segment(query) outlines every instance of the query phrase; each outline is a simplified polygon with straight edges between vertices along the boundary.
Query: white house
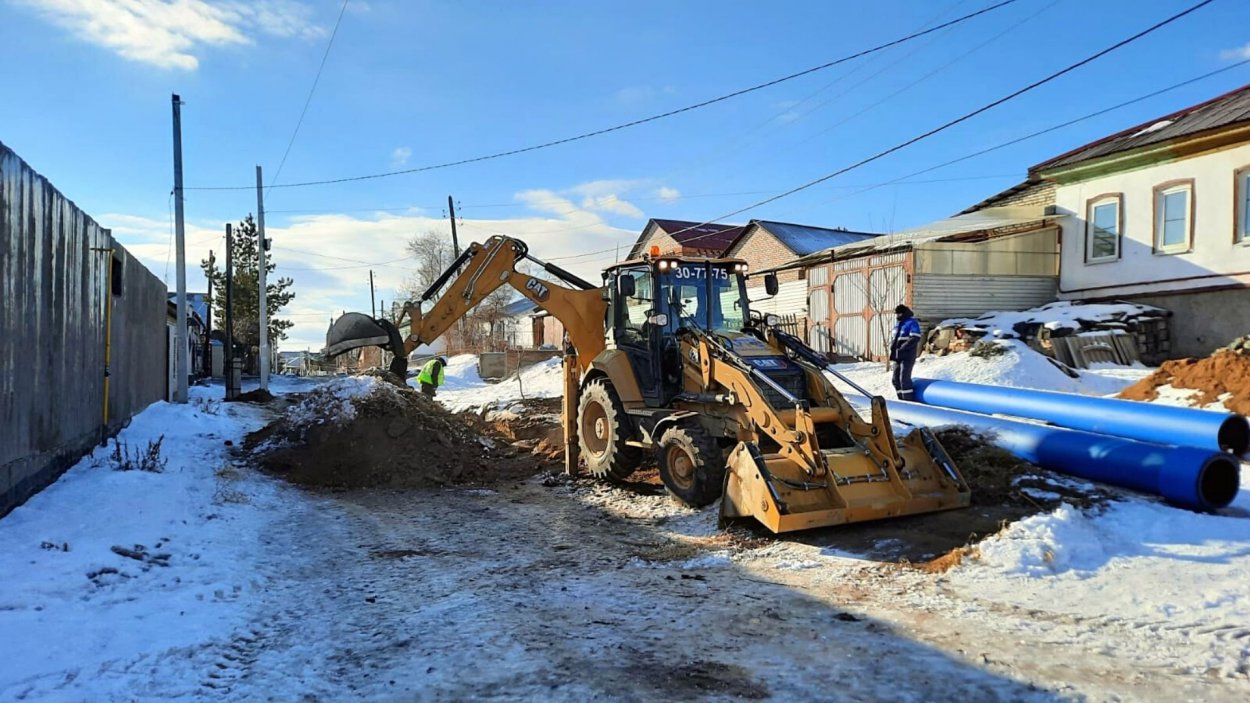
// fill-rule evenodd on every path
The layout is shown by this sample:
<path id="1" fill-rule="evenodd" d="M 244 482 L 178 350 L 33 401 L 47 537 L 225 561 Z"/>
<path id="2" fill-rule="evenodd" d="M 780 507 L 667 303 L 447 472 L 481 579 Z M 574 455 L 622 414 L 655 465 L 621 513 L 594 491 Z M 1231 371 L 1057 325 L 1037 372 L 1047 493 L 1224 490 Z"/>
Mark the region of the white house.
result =
<path id="1" fill-rule="evenodd" d="M 1055 204 L 1062 217 L 1059 299 L 1128 300 L 1172 310 L 1172 356 L 1203 356 L 1250 330 L 1250 85 L 1216 98 L 1130 128 L 1039 164 L 1030 170 L 1030 177 L 1055 183 Z"/>

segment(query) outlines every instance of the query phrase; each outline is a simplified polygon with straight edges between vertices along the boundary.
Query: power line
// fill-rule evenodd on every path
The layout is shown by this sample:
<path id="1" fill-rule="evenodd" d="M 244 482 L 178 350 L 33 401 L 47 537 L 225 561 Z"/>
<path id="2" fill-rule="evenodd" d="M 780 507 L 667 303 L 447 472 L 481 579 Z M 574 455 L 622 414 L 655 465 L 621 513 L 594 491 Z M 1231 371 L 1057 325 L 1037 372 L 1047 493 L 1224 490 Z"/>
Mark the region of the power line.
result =
<path id="1" fill-rule="evenodd" d="M 885 157 L 964 122 L 1065 75 L 1184 17 L 1209 4 L 1215 0 L 1204 0 L 1139 32 L 1066 67 L 972 111 L 864 159 L 813 180 L 707 221 L 670 233 L 672 237 L 748 211 L 793 195 Z M 684 244 L 720 233 L 701 234 L 687 239 Z M 613 249 L 606 249 L 594 253 L 608 253 Z"/>
<path id="2" fill-rule="evenodd" d="M 1245 59 L 1224 67 L 1114 105 L 1020 137 L 902 176 L 896 179 L 865 187 L 861 190 L 824 201 L 822 204 L 851 197 L 883 187 L 896 184 L 910 178 L 937 170 L 1038 137 L 1106 114 L 1226 72 L 1250 63 L 1250 59 Z"/>
<path id="3" fill-rule="evenodd" d="M 266 214 L 332 214 L 366 212 L 402 212 L 412 210 L 432 210 L 439 206 L 406 205 L 406 206 L 352 208 L 342 209 L 284 209 L 274 210 L 266 209 Z M 718 198 L 769 194 L 778 190 L 774 188 L 761 190 L 718 193 L 705 193 L 683 194 L 676 196 L 661 196 L 621 199 L 626 202 L 676 202 L 689 199 Z M 563 204 L 567 200 L 546 200 L 522 202 L 457 205 L 457 210 L 496 209 L 502 208 L 509 209 L 527 208 L 537 205 L 550 205 Z M 901 185 L 915 185 L 957 181 L 986 180 L 1013 177 L 1017 174 L 987 174 L 972 176 L 908 181 Z M 849 189 L 870 187 L 864 184 L 841 184 L 831 187 Z"/>
<path id="4" fill-rule="evenodd" d="M 637 126 L 692 111 L 764 89 L 814 73 L 884 50 L 961 23 L 1011 4 L 1017 0 L 1003 0 L 995 4 L 930 28 L 918 31 L 895 40 L 782 77 L 687 106 L 614 126 L 534 145 L 486 155 L 415 168 L 366 175 L 278 185 L 271 185 L 270 188 L 289 188 L 333 184 L 382 178 L 446 168 L 500 158 L 552 147 L 586 139 Z M 219 186 L 184 188 L 184 190 L 251 190 L 255 185 L 241 186 Z"/>
<path id="5" fill-rule="evenodd" d="M 281 172 L 297 136 L 320 79 L 349 0 L 344 0 L 328 41 L 315 77 L 305 101 L 296 125 L 290 138 L 278 167 L 271 180 L 269 188 L 273 188 Z"/>
<path id="6" fill-rule="evenodd" d="M 820 202 L 824 204 L 854 197 L 886 186 L 916 182 L 906 180 L 928 173 L 1002 149 L 1109 113 L 1235 69 L 1250 64 L 1250 58 L 1229 65 L 1117 104 L 1011 140 L 887 181 L 863 187 L 855 192 L 843 195 Z M 601 251 L 547 260 L 561 260 L 584 257 L 604 253 Z M 603 256 L 599 258 L 581 262 L 581 264 L 612 260 Z"/>

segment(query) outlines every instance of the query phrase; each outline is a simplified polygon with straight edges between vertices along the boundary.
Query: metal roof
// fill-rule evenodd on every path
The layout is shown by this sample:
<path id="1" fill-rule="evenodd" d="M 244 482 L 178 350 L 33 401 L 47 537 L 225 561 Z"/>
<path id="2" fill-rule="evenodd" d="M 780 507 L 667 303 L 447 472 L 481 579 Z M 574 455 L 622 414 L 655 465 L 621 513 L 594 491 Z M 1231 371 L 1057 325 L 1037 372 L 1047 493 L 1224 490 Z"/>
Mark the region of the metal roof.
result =
<path id="1" fill-rule="evenodd" d="M 800 258 L 785 268 L 818 263 L 831 259 L 842 259 L 915 247 L 920 244 L 964 235 L 1044 221 L 1056 217 L 1046 215 L 1046 205 L 988 208 L 940 220 L 918 227 L 864 241 L 845 244 L 825 249 Z"/>
<path id="2" fill-rule="evenodd" d="M 671 236 L 680 245 L 723 252 L 730 248 L 742 233 L 745 227 L 739 225 L 705 224 L 695 222 L 661 219 L 651 220 L 663 231 Z"/>
<path id="3" fill-rule="evenodd" d="M 1207 101 L 1143 123 L 1078 148 L 1034 166 L 1030 172 L 1051 170 L 1138 148 L 1241 123 L 1250 122 L 1250 84 Z"/>
<path id="4" fill-rule="evenodd" d="M 859 242 L 881 236 L 875 233 L 855 232 L 842 229 L 834 229 L 763 220 L 752 220 L 751 225 L 758 226 L 773 235 L 796 254 L 802 256 L 833 247 L 841 245 Z"/>

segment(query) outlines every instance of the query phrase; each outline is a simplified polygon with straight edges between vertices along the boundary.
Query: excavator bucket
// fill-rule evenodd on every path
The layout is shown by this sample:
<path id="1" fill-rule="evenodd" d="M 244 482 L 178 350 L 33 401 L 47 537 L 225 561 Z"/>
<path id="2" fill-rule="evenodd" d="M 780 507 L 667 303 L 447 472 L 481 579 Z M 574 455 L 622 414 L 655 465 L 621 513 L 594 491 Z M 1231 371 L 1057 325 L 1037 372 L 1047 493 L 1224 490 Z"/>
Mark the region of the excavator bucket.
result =
<path id="1" fill-rule="evenodd" d="M 327 333 L 326 340 L 325 354 L 330 357 L 337 356 L 353 349 L 372 346 L 387 346 L 392 341 L 389 332 L 375 319 L 363 313 L 352 312 L 343 314 L 333 323 Z"/>
<path id="2" fill-rule="evenodd" d="M 330 357 L 337 356 L 353 349 L 371 346 L 381 346 L 392 354 L 389 370 L 401 378 L 407 375 L 407 353 L 402 336 L 394 324 L 385 319 L 374 319 L 365 314 L 352 312 L 344 314 L 333 323 L 327 333 L 326 346 L 323 352 Z"/>
<path id="3" fill-rule="evenodd" d="M 742 517 L 753 517 L 774 533 L 779 533 L 967 507 L 970 503 L 970 489 L 941 446 L 927 429 L 917 429 L 897 444 L 902 468 L 879 466 L 859 448 L 820 450 L 828 467 L 821 476 L 812 476 L 796 462 L 779 454 L 763 454 L 754 442 L 740 442 L 729 455 L 721 514 L 722 521 Z"/>

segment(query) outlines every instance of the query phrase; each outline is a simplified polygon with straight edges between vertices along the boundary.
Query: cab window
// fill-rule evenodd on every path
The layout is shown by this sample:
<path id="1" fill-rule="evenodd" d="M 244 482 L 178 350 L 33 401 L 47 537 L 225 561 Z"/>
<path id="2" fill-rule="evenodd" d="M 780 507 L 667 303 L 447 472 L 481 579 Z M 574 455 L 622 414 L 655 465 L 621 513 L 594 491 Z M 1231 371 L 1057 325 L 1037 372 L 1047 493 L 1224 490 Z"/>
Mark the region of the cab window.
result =
<path id="1" fill-rule="evenodd" d="M 618 341 L 645 343 L 645 326 L 649 313 L 655 309 L 654 290 L 651 274 L 646 268 L 622 270 L 619 277 L 632 277 L 634 281 L 634 294 L 619 301 L 616 323 Z"/>

